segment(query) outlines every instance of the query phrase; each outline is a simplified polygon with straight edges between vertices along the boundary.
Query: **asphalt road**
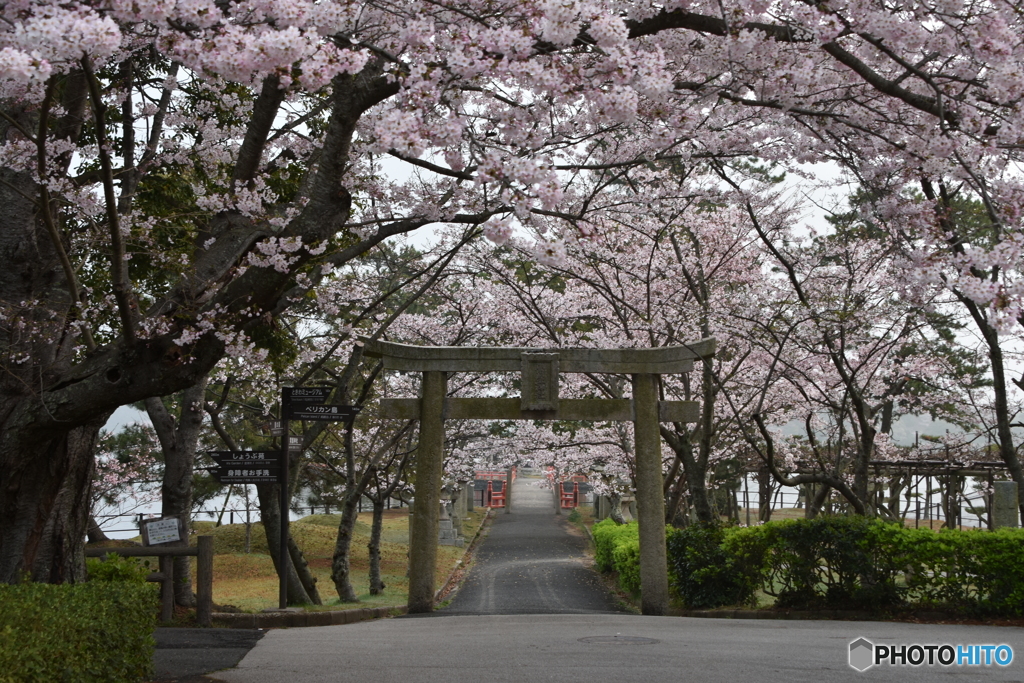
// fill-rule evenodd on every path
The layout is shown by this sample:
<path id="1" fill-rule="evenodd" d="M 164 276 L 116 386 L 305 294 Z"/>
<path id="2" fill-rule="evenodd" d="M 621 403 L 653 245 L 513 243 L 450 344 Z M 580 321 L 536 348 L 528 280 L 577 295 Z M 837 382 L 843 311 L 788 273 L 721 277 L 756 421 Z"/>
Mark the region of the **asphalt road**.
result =
<path id="1" fill-rule="evenodd" d="M 542 480 L 520 477 L 513 484 L 511 514 L 498 509 L 488 535 L 478 547 L 467 578 L 446 607 L 437 611 L 439 615 L 555 614 L 613 613 L 619 611 L 614 597 L 605 589 L 586 556 L 587 541 L 580 531 L 567 523 L 565 515 L 555 516 L 552 490 L 539 488 Z"/>
<path id="2" fill-rule="evenodd" d="M 748 682 L 821 683 L 864 681 L 891 683 L 970 681 L 1005 683 L 1024 681 L 1024 628 L 863 622 L 703 619 L 593 613 L 560 615 L 548 614 L 395 618 L 349 625 L 270 631 L 235 668 L 211 676 L 227 683 L 455 683 L 484 681 L 491 683 L 621 681 L 631 683 L 744 683 Z M 860 674 L 848 665 L 849 645 L 862 637 L 874 643 L 937 644 L 1009 644 L 1015 652 L 1010 666 L 875 666 Z"/>
<path id="3" fill-rule="evenodd" d="M 235 666 L 264 635 L 266 631 L 254 629 L 157 628 L 155 633 L 156 647 L 154 654 L 155 681 L 159 683 L 197 683 L 209 680 L 201 677 L 205 674 Z"/>

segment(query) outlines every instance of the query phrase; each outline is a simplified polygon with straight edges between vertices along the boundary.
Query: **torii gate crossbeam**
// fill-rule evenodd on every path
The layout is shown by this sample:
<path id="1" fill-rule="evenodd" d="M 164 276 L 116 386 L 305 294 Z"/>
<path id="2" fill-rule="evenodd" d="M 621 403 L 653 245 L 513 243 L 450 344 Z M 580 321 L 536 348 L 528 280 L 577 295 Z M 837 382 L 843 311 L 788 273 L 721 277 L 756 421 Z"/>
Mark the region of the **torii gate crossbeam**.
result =
<path id="1" fill-rule="evenodd" d="M 640 536 L 641 609 L 644 614 L 664 615 L 668 607 L 668 591 L 660 422 L 696 422 L 700 404 L 690 401 L 659 401 L 658 392 L 659 375 L 689 372 L 695 360 L 711 358 L 715 350 L 714 338 L 688 345 L 642 349 L 420 347 L 360 338 L 366 356 L 382 358 L 385 369 L 423 372 L 420 399 L 381 399 L 380 412 L 385 419 L 420 419 L 420 438 L 416 461 L 413 520 L 410 532 L 410 577 L 408 606 L 410 613 L 433 611 L 438 516 L 444 455 L 444 420 L 450 419 L 634 421 L 636 488 Z M 447 374 L 454 372 L 508 372 L 521 371 L 521 398 L 447 398 Z M 560 399 L 557 393 L 559 372 L 631 374 L 633 399 Z"/>

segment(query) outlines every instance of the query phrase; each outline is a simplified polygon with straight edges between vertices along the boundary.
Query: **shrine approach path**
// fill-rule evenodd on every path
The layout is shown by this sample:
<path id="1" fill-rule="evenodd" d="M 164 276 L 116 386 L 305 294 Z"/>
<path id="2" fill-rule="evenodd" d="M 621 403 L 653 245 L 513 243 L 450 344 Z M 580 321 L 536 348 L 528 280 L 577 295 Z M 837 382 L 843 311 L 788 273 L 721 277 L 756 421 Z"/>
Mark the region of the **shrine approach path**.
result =
<path id="1" fill-rule="evenodd" d="M 542 487 L 543 479 L 520 475 L 512 486 L 511 513 L 497 509 L 489 532 L 475 550 L 473 562 L 465 580 L 447 606 L 435 612 L 436 615 L 585 614 L 620 612 L 616 599 L 604 586 L 586 553 L 588 541 L 583 532 L 567 521 L 566 514 L 556 516 L 552 490 Z"/>

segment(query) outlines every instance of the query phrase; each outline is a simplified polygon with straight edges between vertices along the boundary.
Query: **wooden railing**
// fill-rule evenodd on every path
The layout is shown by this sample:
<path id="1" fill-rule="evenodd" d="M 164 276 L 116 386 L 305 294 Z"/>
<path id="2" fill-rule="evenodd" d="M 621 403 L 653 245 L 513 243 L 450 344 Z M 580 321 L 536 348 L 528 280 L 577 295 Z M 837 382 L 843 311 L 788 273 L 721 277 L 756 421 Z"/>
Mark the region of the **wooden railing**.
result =
<path id="1" fill-rule="evenodd" d="M 208 627 L 212 625 L 213 542 L 213 536 L 198 536 L 196 547 L 162 547 L 158 546 L 138 547 L 86 548 L 85 553 L 87 557 L 104 557 L 108 554 L 113 553 L 122 557 L 157 557 L 159 561 L 159 572 L 150 573 L 146 580 L 161 583 L 161 621 L 168 622 L 173 619 L 174 595 L 173 557 L 197 556 L 196 568 L 197 586 L 196 594 L 197 604 L 196 620 L 199 626 Z"/>

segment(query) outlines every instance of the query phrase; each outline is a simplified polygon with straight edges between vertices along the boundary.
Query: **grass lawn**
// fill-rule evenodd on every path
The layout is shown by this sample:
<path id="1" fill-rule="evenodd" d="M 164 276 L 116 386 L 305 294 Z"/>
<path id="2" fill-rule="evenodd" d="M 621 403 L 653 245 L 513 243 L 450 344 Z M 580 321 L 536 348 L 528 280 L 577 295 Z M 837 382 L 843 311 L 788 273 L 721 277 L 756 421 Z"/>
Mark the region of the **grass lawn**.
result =
<path id="1" fill-rule="evenodd" d="M 199 526 L 198 533 L 213 533 L 215 550 L 213 601 L 219 605 L 232 605 L 246 611 L 257 611 L 278 606 L 278 579 L 267 551 L 266 541 L 262 525 L 254 524 L 252 528 L 251 554 L 244 554 L 244 525 L 228 525 L 204 530 Z M 381 575 L 386 587 L 382 595 L 369 595 L 369 570 L 368 545 L 372 513 L 361 513 L 355 527 L 350 553 L 351 579 L 362 606 L 398 606 L 407 603 L 408 510 L 389 510 L 385 514 L 381 545 Z M 331 577 L 331 564 L 340 515 L 313 515 L 291 523 L 291 531 L 317 579 L 317 585 L 326 610 L 358 605 L 339 602 Z M 438 546 L 436 578 L 439 589 L 464 553 L 464 548 Z M 486 516 L 486 510 L 471 512 L 462 525 L 467 541 L 473 538 Z"/>
<path id="2" fill-rule="evenodd" d="M 368 545 L 372 516 L 370 512 L 361 513 L 356 524 L 350 551 L 351 579 L 360 603 L 340 603 L 331 578 L 331 566 L 340 515 L 314 515 L 290 522 L 291 534 L 302 551 L 314 575 L 324 606 L 309 609 L 344 609 L 353 607 L 401 606 L 407 603 L 408 509 L 385 511 L 381 545 L 381 575 L 386 587 L 382 595 L 369 595 L 369 572 Z M 245 524 L 215 526 L 212 522 L 195 522 L 195 535 L 212 535 L 214 539 L 214 564 L 213 601 L 216 606 L 233 606 L 249 613 L 278 606 L 278 579 L 268 552 L 266 538 L 261 524 L 253 523 L 251 529 L 250 553 L 245 553 Z M 437 589 L 441 587 L 464 554 L 465 548 L 438 546 L 436 568 Z M 463 532 L 468 545 L 484 521 L 487 511 L 478 509 L 463 520 Z"/>

